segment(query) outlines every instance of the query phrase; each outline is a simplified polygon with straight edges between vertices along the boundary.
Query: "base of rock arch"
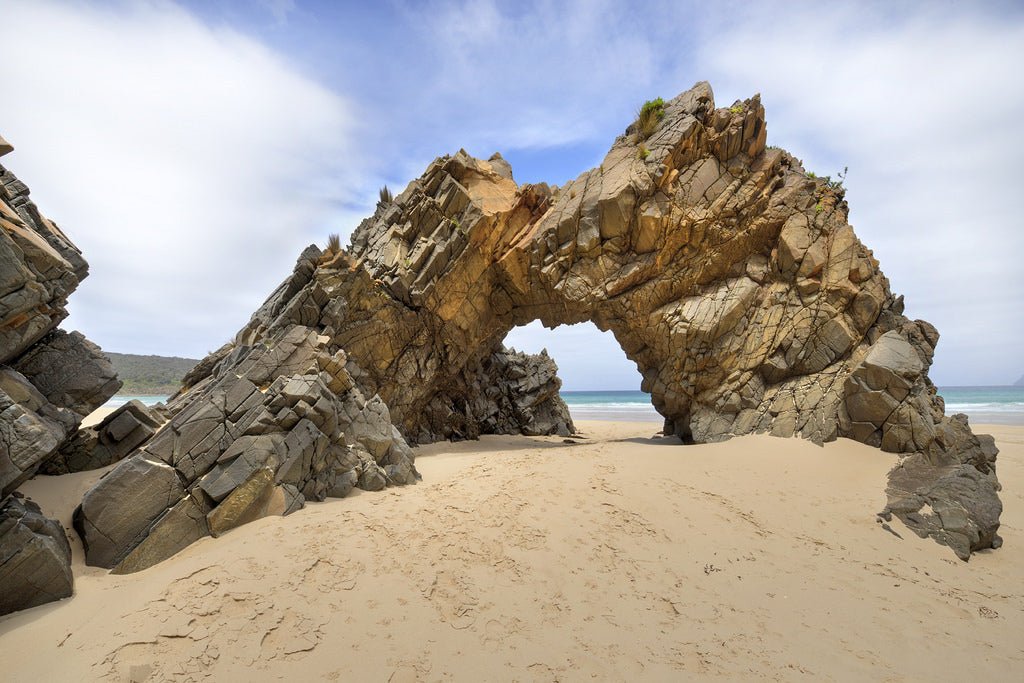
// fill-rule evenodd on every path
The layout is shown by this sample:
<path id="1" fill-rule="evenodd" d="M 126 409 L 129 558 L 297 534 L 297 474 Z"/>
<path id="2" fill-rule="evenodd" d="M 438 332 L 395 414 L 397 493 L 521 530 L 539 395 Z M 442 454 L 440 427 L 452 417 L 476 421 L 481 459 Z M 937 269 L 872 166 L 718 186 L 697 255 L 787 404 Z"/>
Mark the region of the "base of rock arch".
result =
<path id="1" fill-rule="evenodd" d="M 484 161 L 461 152 L 437 159 L 398 196 L 385 199 L 358 228 L 347 251 L 303 251 L 294 270 L 231 342 L 204 360 L 186 380 L 189 387 L 171 405 L 175 418 L 87 495 L 77 518 L 93 564 L 137 569 L 210 532 L 213 518 L 240 522 L 265 512 L 274 495 L 278 508 L 359 485 L 371 487 L 414 480 L 409 444 L 495 432 L 555 433 L 572 430 L 550 358 L 516 356 L 500 345 L 511 328 L 538 319 L 549 326 L 590 321 L 611 332 L 638 369 L 668 432 L 698 443 L 763 432 L 817 442 L 849 437 L 896 454 L 884 511 L 967 558 L 973 550 L 998 546 L 999 504 L 993 441 L 973 434 L 963 416 L 949 417 L 927 374 L 939 335 L 928 322 L 908 320 L 875 259 L 849 226 L 842 185 L 806 173 L 797 158 L 766 144 L 766 122 L 758 96 L 717 109 L 709 85 L 702 83 L 665 104 L 663 116 L 648 137 L 631 125 L 613 144 L 602 164 L 562 187 L 516 184 L 509 166 L 498 154 Z M 165 481 L 152 495 L 140 493 L 134 481 Z M 230 498 L 236 513 L 215 513 Z"/>

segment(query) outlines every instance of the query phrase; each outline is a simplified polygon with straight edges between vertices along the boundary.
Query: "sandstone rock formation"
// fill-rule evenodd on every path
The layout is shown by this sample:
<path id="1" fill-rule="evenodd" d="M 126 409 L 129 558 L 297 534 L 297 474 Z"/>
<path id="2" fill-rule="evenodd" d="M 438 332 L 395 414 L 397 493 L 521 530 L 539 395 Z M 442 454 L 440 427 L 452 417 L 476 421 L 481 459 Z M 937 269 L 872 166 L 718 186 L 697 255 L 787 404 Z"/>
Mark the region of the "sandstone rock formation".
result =
<path id="1" fill-rule="evenodd" d="M 315 322 L 366 371 L 356 379 L 381 395 L 402 431 L 416 442 L 449 436 L 445 412 L 435 417 L 429 406 L 468 404 L 461 378 L 492 354 L 511 327 L 538 319 L 548 326 L 590 321 L 613 334 L 638 369 L 668 432 L 703 443 L 758 431 L 825 442 L 843 435 L 901 455 L 890 484 L 888 508 L 915 530 L 952 546 L 962 558 L 972 550 L 998 545 L 998 502 L 992 442 L 973 436 L 963 418 L 949 418 L 927 375 L 938 334 L 927 322 L 908 320 L 871 252 L 861 244 L 848 223 L 842 184 L 811 176 L 785 151 L 767 147 L 764 111 L 758 97 L 716 110 L 709 85 L 702 83 L 670 101 L 649 137 L 635 124 L 616 140 L 602 164 L 561 188 L 516 184 L 504 159 L 475 160 L 463 152 L 439 159 L 392 201 L 386 201 L 354 232 L 350 253 L 326 254 L 310 277 L 290 281 L 238 336 L 240 342 L 290 322 Z"/>
<path id="2" fill-rule="evenodd" d="M 67 298 L 89 272 L 79 252 L 57 226 L 42 216 L 29 198 L 28 188 L 0 165 L 0 504 L 3 508 L 0 532 L 3 596 L 0 612 L 21 609 L 71 594 L 70 550 L 61 525 L 41 517 L 38 508 L 10 497 L 17 487 L 40 469 L 77 430 L 82 418 L 107 400 L 121 385 L 100 349 L 78 333 L 55 329 L 66 316 Z M 12 150 L 0 137 L 0 156 Z"/>
<path id="3" fill-rule="evenodd" d="M 939 334 L 926 322 L 908 320 L 871 252 L 854 236 L 841 184 L 812 176 L 785 151 L 767 147 L 764 111 L 757 97 L 716 110 L 709 85 L 702 83 L 665 104 L 648 127 L 635 124 L 616 140 L 602 164 L 562 187 L 517 184 L 501 156 L 479 161 L 462 152 L 438 159 L 396 198 L 384 192 L 374 214 L 357 227 L 349 250 L 307 248 L 293 271 L 231 342 L 203 361 L 185 378 L 186 389 L 171 405 L 173 421 L 87 495 L 78 519 L 93 563 L 135 569 L 170 553 L 191 539 L 293 504 L 299 496 L 338 495 L 354 483 L 369 489 L 410 480 L 406 444 L 499 431 L 557 433 L 572 430 L 549 359 L 516 357 L 500 346 L 511 327 L 540 319 L 547 327 L 589 321 L 612 333 L 638 369 L 668 432 L 686 441 L 708 442 L 756 432 L 826 441 L 847 436 L 897 454 L 884 515 L 895 514 L 916 531 L 949 545 L 965 560 L 972 550 L 998 546 L 999 504 L 993 441 L 972 434 L 963 416 L 948 417 L 927 372 Z M 347 449 L 330 450 L 342 438 Z"/>
<path id="4" fill-rule="evenodd" d="M 0 453 L 0 496 L 6 496 L 36 471 L 77 428 L 82 418 L 112 396 L 120 386 L 113 370 L 98 348 L 79 334 L 55 329 L 66 316 L 67 298 L 89 270 L 80 253 L 56 225 L 42 216 L 30 199 L 27 187 L 0 165 L 0 439 L 4 445 Z"/>

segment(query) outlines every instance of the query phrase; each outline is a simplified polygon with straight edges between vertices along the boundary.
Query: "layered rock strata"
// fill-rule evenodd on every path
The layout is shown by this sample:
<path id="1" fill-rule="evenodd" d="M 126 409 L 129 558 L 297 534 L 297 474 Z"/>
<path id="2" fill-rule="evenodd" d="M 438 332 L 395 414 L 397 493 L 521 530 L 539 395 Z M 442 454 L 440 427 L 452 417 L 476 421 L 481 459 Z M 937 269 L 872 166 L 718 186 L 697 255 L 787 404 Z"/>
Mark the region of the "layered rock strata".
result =
<path id="1" fill-rule="evenodd" d="M 7 496 L 41 467 L 67 438 L 74 435 L 82 418 L 107 400 L 120 386 L 113 369 L 98 347 L 79 334 L 55 329 L 67 315 L 66 300 L 89 270 L 79 251 L 56 225 L 42 216 L 29 197 L 29 189 L 4 167 L 0 165 L 0 444 L 0 495 Z"/>
<path id="2" fill-rule="evenodd" d="M 354 383 L 345 353 L 330 346 L 328 339 L 311 328 L 296 325 L 254 344 L 235 347 L 195 389 L 176 401 L 176 414 L 145 445 L 115 467 L 87 493 L 75 514 L 75 526 L 83 539 L 88 563 L 124 572 L 138 571 L 167 558 L 204 535 L 219 535 L 239 525 L 270 514 L 286 514 L 302 507 L 304 501 L 344 496 L 356 486 L 372 491 L 417 480 L 411 449 L 391 423 L 387 407 L 378 397 L 366 398 Z"/>
<path id="3" fill-rule="evenodd" d="M 70 596 L 73 590 L 73 579 L 70 564 L 72 551 L 60 522 L 44 517 L 36 504 L 17 496 L 10 496 L 0 504 L 0 587 L 0 615 L 18 610 L 25 609 Z"/>
<path id="4" fill-rule="evenodd" d="M 40 473 L 48 475 L 60 475 L 97 469 L 119 462 L 152 437 L 162 424 L 166 421 L 163 416 L 136 400 L 132 400 L 117 408 L 96 425 L 80 429 L 75 436 L 64 443 L 56 454 L 43 464 Z"/>
<path id="5" fill-rule="evenodd" d="M 68 333 L 56 328 L 67 315 L 67 298 L 89 271 L 77 248 L 55 224 L 43 217 L 29 197 L 29 189 L 4 167 L 0 165 L 0 504 L 4 505 L 0 533 L 3 597 L 0 613 L 32 606 L 71 594 L 70 551 L 61 525 L 41 517 L 38 507 L 11 497 L 17 487 L 44 466 L 77 431 L 82 418 L 107 400 L 121 385 L 100 349 L 76 332 Z M 0 138 L 0 156 L 12 149 Z"/>
<path id="6" fill-rule="evenodd" d="M 106 565 L 123 562 L 164 524 L 170 539 L 192 538 L 210 528 L 218 498 L 241 490 L 242 520 L 256 514 L 271 483 L 326 492 L 336 484 L 317 472 L 345 470 L 332 458 L 281 479 L 281 450 L 233 446 L 256 423 L 270 434 L 290 434 L 302 412 L 277 394 L 298 376 L 314 382 L 324 365 L 275 360 L 259 380 L 245 375 L 249 357 L 264 357 L 284 339 L 317 338 L 318 359 L 346 353 L 344 384 L 375 401 L 397 428 L 387 452 L 399 444 L 456 438 L 493 431 L 558 432 L 572 429 L 547 360 L 520 360 L 502 349 L 501 342 L 511 328 L 539 319 L 548 327 L 589 321 L 613 335 L 638 369 L 669 434 L 704 443 L 756 432 L 826 441 L 846 436 L 898 454 L 883 515 L 895 514 L 916 531 L 949 545 L 964 559 L 973 550 L 999 546 L 996 452 L 991 439 L 972 434 L 963 416 L 948 416 L 927 374 L 939 334 L 927 322 L 907 320 L 876 260 L 852 232 L 842 185 L 805 172 L 798 159 L 766 145 L 765 114 L 758 97 L 716 109 L 709 85 L 702 83 L 665 104 L 648 131 L 636 123 L 617 139 L 601 165 L 562 187 L 515 184 L 509 165 L 498 154 L 483 162 L 464 153 L 438 159 L 397 197 L 384 195 L 374 214 L 356 229 L 349 251 L 307 248 L 293 271 L 231 342 L 199 364 L 185 380 L 188 387 L 172 404 L 175 447 L 157 446 L 163 432 L 86 497 L 80 517 L 95 560 Z M 152 497 L 119 506 L 148 512 L 128 523 L 116 512 L 119 483 L 148 477 L 165 482 Z M 260 402 L 241 380 L 267 391 L 263 404 L 246 409 L 271 416 L 253 422 L 224 398 L 233 392 Z M 345 477 L 364 485 L 365 465 Z M 356 437 L 378 466 L 380 453 Z M 240 462 L 224 487 L 216 483 Z M 331 438 L 350 434 L 347 425 Z"/>
<path id="7" fill-rule="evenodd" d="M 495 352 L 510 328 L 538 319 L 550 327 L 587 321 L 612 333 L 643 376 L 642 386 L 666 421 L 666 431 L 688 441 L 709 442 L 758 431 L 825 442 L 843 436 L 871 444 L 901 456 L 891 478 L 885 514 L 896 514 L 914 530 L 947 544 L 965 559 L 971 550 L 997 546 L 1000 505 L 991 439 L 972 435 L 964 417 L 948 417 L 927 373 L 939 335 L 930 324 L 905 318 L 902 298 L 893 295 L 875 257 L 853 234 L 842 184 L 810 174 L 787 152 L 766 146 L 765 113 L 758 97 L 716 109 L 709 85 L 702 83 L 665 104 L 661 118 L 648 136 L 635 124 L 616 140 L 602 164 L 561 188 L 517 184 L 501 156 L 482 161 L 462 153 L 438 159 L 397 197 L 382 202 L 354 233 L 350 251 L 320 256 L 277 291 L 235 340 L 241 344 L 293 323 L 316 324 L 365 371 L 356 380 L 382 396 L 401 431 L 416 442 L 453 436 L 451 423 L 472 434 L 464 377 Z M 458 405 L 458 410 L 432 410 L 435 405 Z"/>

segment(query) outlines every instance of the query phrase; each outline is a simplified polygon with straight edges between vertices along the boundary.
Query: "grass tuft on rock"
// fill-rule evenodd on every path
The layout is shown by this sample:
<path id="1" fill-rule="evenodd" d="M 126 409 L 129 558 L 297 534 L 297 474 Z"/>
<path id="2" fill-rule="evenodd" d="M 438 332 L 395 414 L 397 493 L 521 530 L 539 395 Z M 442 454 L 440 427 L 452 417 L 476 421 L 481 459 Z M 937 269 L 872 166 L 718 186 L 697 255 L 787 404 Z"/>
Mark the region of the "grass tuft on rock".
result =
<path id="1" fill-rule="evenodd" d="M 636 129 L 637 142 L 645 140 L 651 136 L 656 129 L 658 124 L 665 117 L 665 103 L 663 99 L 659 97 L 652 100 L 648 100 L 642 105 L 637 114 Z"/>

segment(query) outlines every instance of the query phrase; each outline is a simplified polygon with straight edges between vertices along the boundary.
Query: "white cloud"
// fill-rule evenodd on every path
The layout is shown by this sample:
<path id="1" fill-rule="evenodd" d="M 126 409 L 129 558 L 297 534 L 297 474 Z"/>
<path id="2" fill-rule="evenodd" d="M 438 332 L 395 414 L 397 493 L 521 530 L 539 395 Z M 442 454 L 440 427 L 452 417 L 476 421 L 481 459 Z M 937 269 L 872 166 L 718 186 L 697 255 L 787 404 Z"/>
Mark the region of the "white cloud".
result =
<path id="1" fill-rule="evenodd" d="M 1017 73 L 1024 62 L 1024 25 L 1019 14 L 977 5 L 893 5 L 889 3 L 735 3 L 710 9 L 672 2 L 633 6 L 621 3 L 532 4 L 526 9 L 492 2 L 427 7 L 417 17 L 447 58 L 434 65 L 436 76 L 415 86 L 453 99 L 459 112 L 447 133 L 470 142 L 483 139 L 500 150 L 586 142 L 604 149 L 625 126 L 636 103 L 655 94 L 670 97 L 698 80 L 711 80 L 719 107 L 760 91 L 767 109 L 769 142 L 788 148 L 818 174 L 834 174 L 847 165 L 851 221 L 864 242 L 875 251 L 895 293 L 906 295 L 906 314 L 931 321 L 943 333 L 931 377 L 940 384 L 1011 383 L 1024 367 L 1017 340 L 1024 338 L 1024 317 L 1015 312 L 1024 298 L 1024 228 L 1015 199 L 1019 195 L 1017 166 L 1024 150 L 1019 120 L 1024 107 L 1024 82 Z M 564 373 L 570 384 L 587 378 Z"/>
<path id="2" fill-rule="evenodd" d="M 301 249 L 311 241 L 322 242 L 329 231 L 343 231 L 338 203 L 350 200 L 341 163 L 351 163 L 352 114 L 345 100 L 310 80 L 260 43 L 229 30 L 208 28 L 177 6 L 160 2 L 102 7 L 44 2 L 7 2 L 3 11 L 6 68 L 0 73 L 0 123 L 16 151 L 2 161 L 30 187 L 42 211 L 63 226 L 91 263 L 91 274 L 71 299 L 69 327 L 76 327 L 110 350 L 200 355 L 226 340 L 285 275 Z"/>
<path id="3" fill-rule="evenodd" d="M 634 40 L 634 26 L 628 5 L 602 0 L 579 0 L 567 3 L 508 4 L 487 0 L 464 0 L 440 3 L 412 3 L 404 9 L 402 19 L 411 27 L 410 39 L 415 42 L 417 67 L 402 84 L 402 99 L 415 102 L 419 136 L 432 149 L 461 146 L 481 155 L 493 145 L 506 152 L 515 149 L 548 149 L 603 137 L 606 123 L 624 127 L 636 105 L 634 95 L 644 91 L 654 72 L 656 57 L 649 42 Z M 613 30 L 624 23 L 628 30 Z"/>
<path id="4" fill-rule="evenodd" d="M 767 112 L 770 140 L 803 158 L 808 169 L 826 175 L 849 165 L 848 192 L 852 222 L 862 240 L 873 249 L 895 292 L 906 295 L 907 315 L 931 321 L 942 335 L 931 377 L 940 384 L 1011 383 L 1024 367 L 1018 341 L 1024 336 L 1024 317 L 1018 312 L 1024 296 L 1024 223 L 1015 199 L 1019 194 L 1018 163 L 1024 152 L 1024 137 L 1018 124 L 1024 108 L 1024 84 L 1018 71 L 1024 62 L 1024 24 L 1017 18 L 977 12 L 977 6 L 927 6 L 908 16 L 881 16 L 879 8 L 820 4 L 811 12 L 753 11 L 724 33 L 710 34 L 703 64 L 723 101 L 761 91 Z"/>
<path id="5" fill-rule="evenodd" d="M 300 248 L 334 230 L 346 234 L 371 207 L 382 174 L 397 189 L 435 156 L 463 147 L 476 154 L 530 150 L 529 158 L 571 175 L 571 164 L 595 165 L 644 98 L 673 95 L 700 80 L 711 80 L 720 106 L 761 91 L 767 111 L 770 143 L 786 147 L 821 175 L 849 166 L 848 193 L 853 224 L 907 302 L 907 314 L 933 321 L 943 335 L 932 376 L 939 384 L 1012 382 L 1024 369 L 1018 342 L 1024 335 L 1022 268 L 1024 229 L 1016 205 L 1016 165 L 1024 150 L 1018 119 L 1024 108 L 1024 82 L 1016 72 L 1024 61 L 1024 26 L 1019 12 L 980 11 L 977 5 L 893 5 L 889 3 L 617 3 L 603 0 L 529 4 L 488 2 L 410 3 L 393 15 L 377 17 L 383 31 L 336 38 L 337 26 L 318 26 L 310 8 L 269 0 L 264 6 L 281 9 L 275 40 L 323 41 L 317 50 L 296 43 L 296 55 L 348 54 L 356 69 L 316 60 L 306 67 L 345 87 L 347 100 L 321 87 L 255 40 L 226 29 L 211 29 L 173 5 L 158 3 L 96 7 L 41 2 L 4 4 L 6 68 L 0 72 L 0 130 L 18 149 L 3 161 L 30 185 L 43 211 L 63 224 L 91 261 L 93 273 L 72 300 L 73 323 L 113 350 L 203 353 L 233 332 L 289 269 Z M 622 379 L 637 377 L 632 364 L 589 325 L 529 340 L 531 331 L 515 332 L 519 346 L 549 346 L 569 387 L 584 385 L 594 373 L 560 357 L 559 337 Z"/>

